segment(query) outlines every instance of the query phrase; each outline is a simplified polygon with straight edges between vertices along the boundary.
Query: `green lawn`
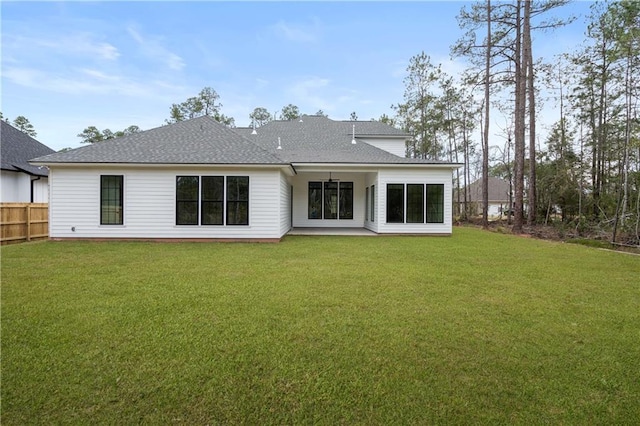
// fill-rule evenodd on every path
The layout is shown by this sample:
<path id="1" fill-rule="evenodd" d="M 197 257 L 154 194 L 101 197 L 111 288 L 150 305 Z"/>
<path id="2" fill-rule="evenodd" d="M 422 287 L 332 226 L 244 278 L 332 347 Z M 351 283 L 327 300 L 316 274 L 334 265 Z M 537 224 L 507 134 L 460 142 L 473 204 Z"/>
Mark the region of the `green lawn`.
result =
<path id="1" fill-rule="evenodd" d="M 2 425 L 79 423 L 84 424 L 182 423 L 187 424 L 448 424 L 477 423 L 540 424 L 632 424 L 640 420 L 640 257 L 575 245 L 528 239 L 456 227 L 452 238 L 398 237 L 287 237 L 279 244 L 96 242 L 40 242 L 2 247 L 1 341 L 2 357 Z"/>

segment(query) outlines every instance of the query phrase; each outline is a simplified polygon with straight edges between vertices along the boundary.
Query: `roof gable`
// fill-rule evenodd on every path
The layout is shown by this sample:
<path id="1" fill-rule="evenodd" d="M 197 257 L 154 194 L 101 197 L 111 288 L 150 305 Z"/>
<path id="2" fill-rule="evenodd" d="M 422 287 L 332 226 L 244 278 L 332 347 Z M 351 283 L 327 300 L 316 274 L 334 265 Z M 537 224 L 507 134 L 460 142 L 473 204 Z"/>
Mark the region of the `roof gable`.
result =
<path id="1" fill-rule="evenodd" d="M 1 125 L 0 132 L 0 148 L 1 170 L 19 171 L 38 176 L 48 176 L 48 169 L 31 165 L 28 161 L 34 158 L 56 152 L 54 150 L 41 143 L 32 137 L 1 120 L 0 121 Z"/>

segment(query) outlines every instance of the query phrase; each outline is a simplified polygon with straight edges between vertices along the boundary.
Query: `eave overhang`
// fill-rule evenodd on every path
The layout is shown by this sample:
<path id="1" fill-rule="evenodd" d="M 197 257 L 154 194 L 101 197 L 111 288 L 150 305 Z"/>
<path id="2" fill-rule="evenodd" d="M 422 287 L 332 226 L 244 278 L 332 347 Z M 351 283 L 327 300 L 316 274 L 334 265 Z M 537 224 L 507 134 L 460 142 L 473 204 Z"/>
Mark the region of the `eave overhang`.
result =
<path id="1" fill-rule="evenodd" d="M 58 167 L 67 168 L 113 168 L 150 169 L 165 168 L 184 169 L 203 168 L 244 169 L 279 169 L 291 176 L 295 175 L 295 170 L 291 163 L 259 163 L 255 164 L 247 163 L 151 163 L 133 163 L 111 162 L 85 162 L 81 163 L 75 162 L 30 162 L 30 164 L 37 166 L 47 166 L 49 169 Z"/>

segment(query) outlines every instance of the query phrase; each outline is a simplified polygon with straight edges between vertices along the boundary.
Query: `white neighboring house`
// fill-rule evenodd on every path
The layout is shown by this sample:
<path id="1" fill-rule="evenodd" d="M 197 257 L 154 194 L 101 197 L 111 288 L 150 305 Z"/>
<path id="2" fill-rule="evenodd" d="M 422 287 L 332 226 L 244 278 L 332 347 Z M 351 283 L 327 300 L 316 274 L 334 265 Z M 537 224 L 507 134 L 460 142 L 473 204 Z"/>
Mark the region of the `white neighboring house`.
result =
<path id="1" fill-rule="evenodd" d="M 47 203 L 49 198 L 48 177 L 48 171 L 46 167 L 29 164 L 30 159 L 53 153 L 53 150 L 5 122 L 1 120 L 0 137 L 0 155 L 1 163 L 0 186 L 0 202 L 24 202 Z"/>
<path id="2" fill-rule="evenodd" d="M 376 121 L 336 121 L 320 116 L 306 116 L 290 121 L 273 121 L 254 130 L 249 128 L 230 129 L 205 116 L 35 159 L 32 164 L 50 167 L 50 237 L 54 239 L 75 238 L 168 239 L 222 239 L 278 240 L 293 228 L 365 228 L 380 234 L 417 234 L 450 235 L 452 231 L 452 171 L 460 165 L 403 157 L 408 136 L 397 129 Z"/>
<path id="3" fill-rule="evenodd" d="M 499 218 L 509 210 L 509 200 L 514 198 L 509 196 L 511 191 L 509 181 L 494 177 L 488 177 L 488 218 Z M 471 214 L 482 215 L 483 204 L 482 189 L 483 178 L 480 178 L 469 185 L 467 192 L 471 206 Z M 460 201 L 460 211 L 464 210 L 464 202 Z M 460 190 L 461 200 L 464 196 L 464 188 Z"/>

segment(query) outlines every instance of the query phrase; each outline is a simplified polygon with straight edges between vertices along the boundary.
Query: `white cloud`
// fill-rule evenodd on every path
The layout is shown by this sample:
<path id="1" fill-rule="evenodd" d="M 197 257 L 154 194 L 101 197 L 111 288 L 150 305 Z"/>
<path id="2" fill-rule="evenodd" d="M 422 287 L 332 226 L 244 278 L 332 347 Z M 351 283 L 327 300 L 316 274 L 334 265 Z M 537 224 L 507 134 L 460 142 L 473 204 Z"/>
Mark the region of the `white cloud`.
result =
<path id="1" fill-rule="evenodd" d="M 96 58 L 109 61 L 115 61 L 120 56 L 120 52 L 116 47 L 109 43 L 102 41 L 95 40 L 94 36 L 88 33 L 82 32 L 53 37 L 51 36 L 45 37 L 43 36 L 3 35 L 3 48 L 11 52 L 26 52 L 34 54 L 39 52 L 46 55 L 53 53 L 60 55 L 71 56 L 85 56 L 91 58 Z"/>
<path id="2" fill-rule="evenodd" d="M 183 90 L 183 88 L 167 82 L 158 80 L 142 81 L 134 79 L 118 74 L 108 74 L 100 70 L 85 68 L 73 69 L 62 76 L 35 68 L 15 67 L 10 66 L 3 69 L 3 77 L 12 83 L 28 88 L 71 95 L 86 95 L 91 94 L 131 96 L 138 97 L 165 97 Z"/>
<path id="3" fill-rule="evenodd" d="M 327 111 L 330 111 L 334 109 L 334 104 L 331 100 L 329 84 L 330 80 L 318 77 L 311 77 L 292 84 L 287 91 L 289 93 L 293 96 L 296 102 L 301 103 L 300 107 L 302 110 L 309 108 L 315 109 L 312 111 L 305 111 L 313 114 L 317 108 Z"/>
<path id="4" fill-rule="evenodd" d="M 289 23 L 281 20 L 270 27 L 273 32 L 280 37 L 290 41 L 301 43 L 309 43 L 319 41 L 322 32 L 320 23 L 318 20 L 314 20 L 310 23 Z"/>
<path id="5" fill-rule="evenodd" d="M 132 38 L 137 42 L 144 55 L 162 62 L 170 68 L 170 69 L 178 71 L 184 68 L 186 64 L 182 58 L 178 55 L 165 48 L 158 39 L 149 39 L 144 37 L 132 26 L 128 26 L 127 31 Z"/>

